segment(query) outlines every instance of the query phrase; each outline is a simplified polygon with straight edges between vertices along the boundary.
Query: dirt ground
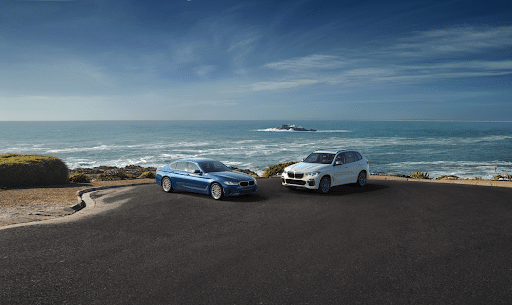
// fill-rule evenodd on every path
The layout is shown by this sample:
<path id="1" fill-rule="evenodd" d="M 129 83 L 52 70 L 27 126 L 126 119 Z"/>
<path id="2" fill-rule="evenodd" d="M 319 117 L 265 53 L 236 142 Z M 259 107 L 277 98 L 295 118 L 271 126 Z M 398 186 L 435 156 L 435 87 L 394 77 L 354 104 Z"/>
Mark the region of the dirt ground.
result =
<path id="1" fill-rule="evenodd" d="M 78 203 L 77 196 L 77 191 L 85 189 L 98 187 L 118 185 L 123 185 L 141 183 L 149 183 L 154 182 L 154 179 L 134 179 L 130 180 L 102 181 L 94 181 L 90 183 L 72 183 L 63 185 L 40 187 L 23 188 L 15 189 L 0 190 L 0 209 L 19 206 L 28 206 L 32 205 L 37 207 L 42 206 L 70 206 Z"/>
<path id="2" fill-rule="evenodd" d="M 76 210 L 71 208 L 79 203 L 77 195 L 77 191 L 93 188 L 101 187 L 125 185 L 149 183 L 154 183 L 154 179 L 133 179 L 129 180 L 105 181 L 94 181 L 90 183 L 72 183 L 63 185 L 12 189 L 0 189 L 0 227 L 55 218 L 73 214 Z"/>

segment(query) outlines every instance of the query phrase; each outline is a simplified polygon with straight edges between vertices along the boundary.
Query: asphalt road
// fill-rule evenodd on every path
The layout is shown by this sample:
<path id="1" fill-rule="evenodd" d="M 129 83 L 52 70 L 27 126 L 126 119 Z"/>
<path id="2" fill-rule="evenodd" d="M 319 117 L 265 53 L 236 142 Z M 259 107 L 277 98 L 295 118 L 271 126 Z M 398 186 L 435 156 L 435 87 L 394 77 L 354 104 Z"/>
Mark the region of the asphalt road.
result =
<path id="1" fill-rule="evenodd" d="M 216 201 L 207 196 L 187 193 L 163 193 L 157 185 L 138 186 L 129 191 L 103 200 L 104 207 L 126 201 L 119 207 L 66 223 L 13 228 L 0 231 L 0 304 L 340 304 L 449 304 L 512 304 L 512 189 L 448 184 L 371 180 L 365 188 L 350 186 L 336 187 L 328 196 L 306 191 L 290 191 L 280 185 L 279 179 L 258 179 L 259 191 L 253 195 Z"/>

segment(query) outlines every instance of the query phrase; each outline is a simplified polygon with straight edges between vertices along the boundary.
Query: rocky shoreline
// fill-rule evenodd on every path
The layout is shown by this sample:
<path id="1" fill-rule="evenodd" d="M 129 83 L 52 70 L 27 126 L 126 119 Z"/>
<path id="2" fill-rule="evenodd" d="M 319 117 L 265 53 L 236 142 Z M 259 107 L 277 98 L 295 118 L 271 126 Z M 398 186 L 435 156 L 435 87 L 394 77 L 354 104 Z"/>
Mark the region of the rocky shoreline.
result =
<path id="1" fill-rule="evenodd" d="M 69 171 L 69 176 L 82 173 L 87 175 L 89 178 L 94 179 L 99 176 L 117 176 L 120 174 L 129 175 L 135 177 L 139 177 L 142 173 L 147 172 L 151 172 L 156 173 L 156 167 L 144 167 L 136 165 L 129 165 L 123 168 L 112 166 L 102 166 L 91 168 L 76 168 Z M 258 177 L 258 174 L 248 169 L 240 169 L 235 167 L 231 167 L 232 170 L 246 173 L 254 177 Z"/>
<path id="2" fill-rule="evenodd" d="M 143 167 L 136 165 L 128 165 L 127 167 L 121 168 L 113 166 L 102 166 L 91 168 L 76 168 L 69 171 L 69 176 L 82 173 L 88 176 L 93 179 L 101 175 L 105 176 L 114 175 L 120 173 L 127 175 L 132 175 L 138 177 L 143 173 L 149 171 L 156 173 L 156 167 Z"/>
<path id="3" fill-rule="evenodd" d="M 102 166 L 91 168 L 76 168 L 68 171 L 70 176 L 81 173 L 86 174 L 89 178 L 94 179 L 99 176 L 119 176 L 119 174 L 123 174 L 125 176 L 139 177 L 143 172 L 152 172 L 156 174 L 156 167 L 143 167 L 136 165 L 129 165 L 123 168 L 112 166 Z M 422 179 L 427 180 L 457 180 L 461 181 L 466 180 L 486 180 L 484 179 L 466 179 L 453 176 L 445 176 L 434 179 L 427 176 Z M 384 176 L 402 178 L 419 178 L 409 175 L 395 174 L 395 175 L 379 173 L 370 173 L 374 176 Z M 262 177 L 255 172 L 249 169 L 242 169 L 235 167 L 231 167 L 231 170 L 242 172 L 250 175 L 253 177 Z M 497 179 L 492 179 L 488 181 L 511 181 L 510 176 Z"/>

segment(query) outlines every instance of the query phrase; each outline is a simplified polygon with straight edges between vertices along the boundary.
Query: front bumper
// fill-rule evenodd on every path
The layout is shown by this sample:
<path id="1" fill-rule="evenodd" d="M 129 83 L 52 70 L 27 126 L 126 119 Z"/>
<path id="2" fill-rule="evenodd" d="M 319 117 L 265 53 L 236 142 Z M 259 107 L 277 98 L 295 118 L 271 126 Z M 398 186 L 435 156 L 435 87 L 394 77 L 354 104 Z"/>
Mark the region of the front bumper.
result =
<path id="1" fill-rule="evenodd" d="M 236 196 L 250 194 L 255 193 L 257 190 L 257 185 L 251 186 L 241 186 L 237 185 L 233 186 L 223 185 L 224 192 L 224 196 Z"/>
<path id="2" fill-rule="evenodd" d="M 298 187 L 310 189 L 318 189 L 318 186 L 320 178 L 319 175 L 313 177 L 304 175 L 300 176 L 294 175 L 294 178 L 290 177 L 285 173 L 283 173 L 281 177 L 282 184 L 283 186 L 292 187 Z"/>

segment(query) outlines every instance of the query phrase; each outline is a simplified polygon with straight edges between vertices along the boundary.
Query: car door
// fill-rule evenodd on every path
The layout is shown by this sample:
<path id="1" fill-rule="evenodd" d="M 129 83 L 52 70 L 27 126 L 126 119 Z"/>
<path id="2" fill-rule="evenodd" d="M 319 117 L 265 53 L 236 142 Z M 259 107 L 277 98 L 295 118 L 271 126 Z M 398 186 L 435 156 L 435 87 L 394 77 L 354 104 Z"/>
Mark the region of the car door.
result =
<path id="1" fill-rule="evenodd" d="M 186 170 L 187 166 L 186 162 L 176 162 L 171 165 L 171 169 L 173 172 L 171 179 L 173 183 L 173 187 L 176 189 L 185 189 L 186 187 L 186 181 L 188 176 L 188 172 Z"/>
<path id="2" fill-rule="evenodd" d="M 346 156 L 346 162 L 345 166 L 346 172 L 346 176 L 347 178 L 345 183 L 352 183 L 357 181 L 357 176 L 359 172 L 359 167 L 357 161 L 356 163 L 357 159 L 355 152 L 345 152 Z"/>
<path id="3" fill-rule="evenodd" d="M 354 175 L 355 177 L 353 178 L 357 181 L 358 176 L 361 171 L 366 171 L 367 169 L 368 164 L 365 159 L 363 159 L 362 155 L 358 152 L 354 151 L 355 158 Z"/>
<path id="4" fill-rule="evenodd" d="M 198 166 L 198 165 L 192 162 L 187 162 L 187 170 L 188 174 L 186 186 L 193 191 L 206 192 L 209 186 L 208 179 Z"/>
<path id="5" fill-rule="evenodd" d="M 346 154 L 343 152 L 337 155 L 335 159 L 333 168 L 332 173 L 332 175 L 333 185 L 337 185 L 346 183 L 347 178 L 346 161 Z"/>

